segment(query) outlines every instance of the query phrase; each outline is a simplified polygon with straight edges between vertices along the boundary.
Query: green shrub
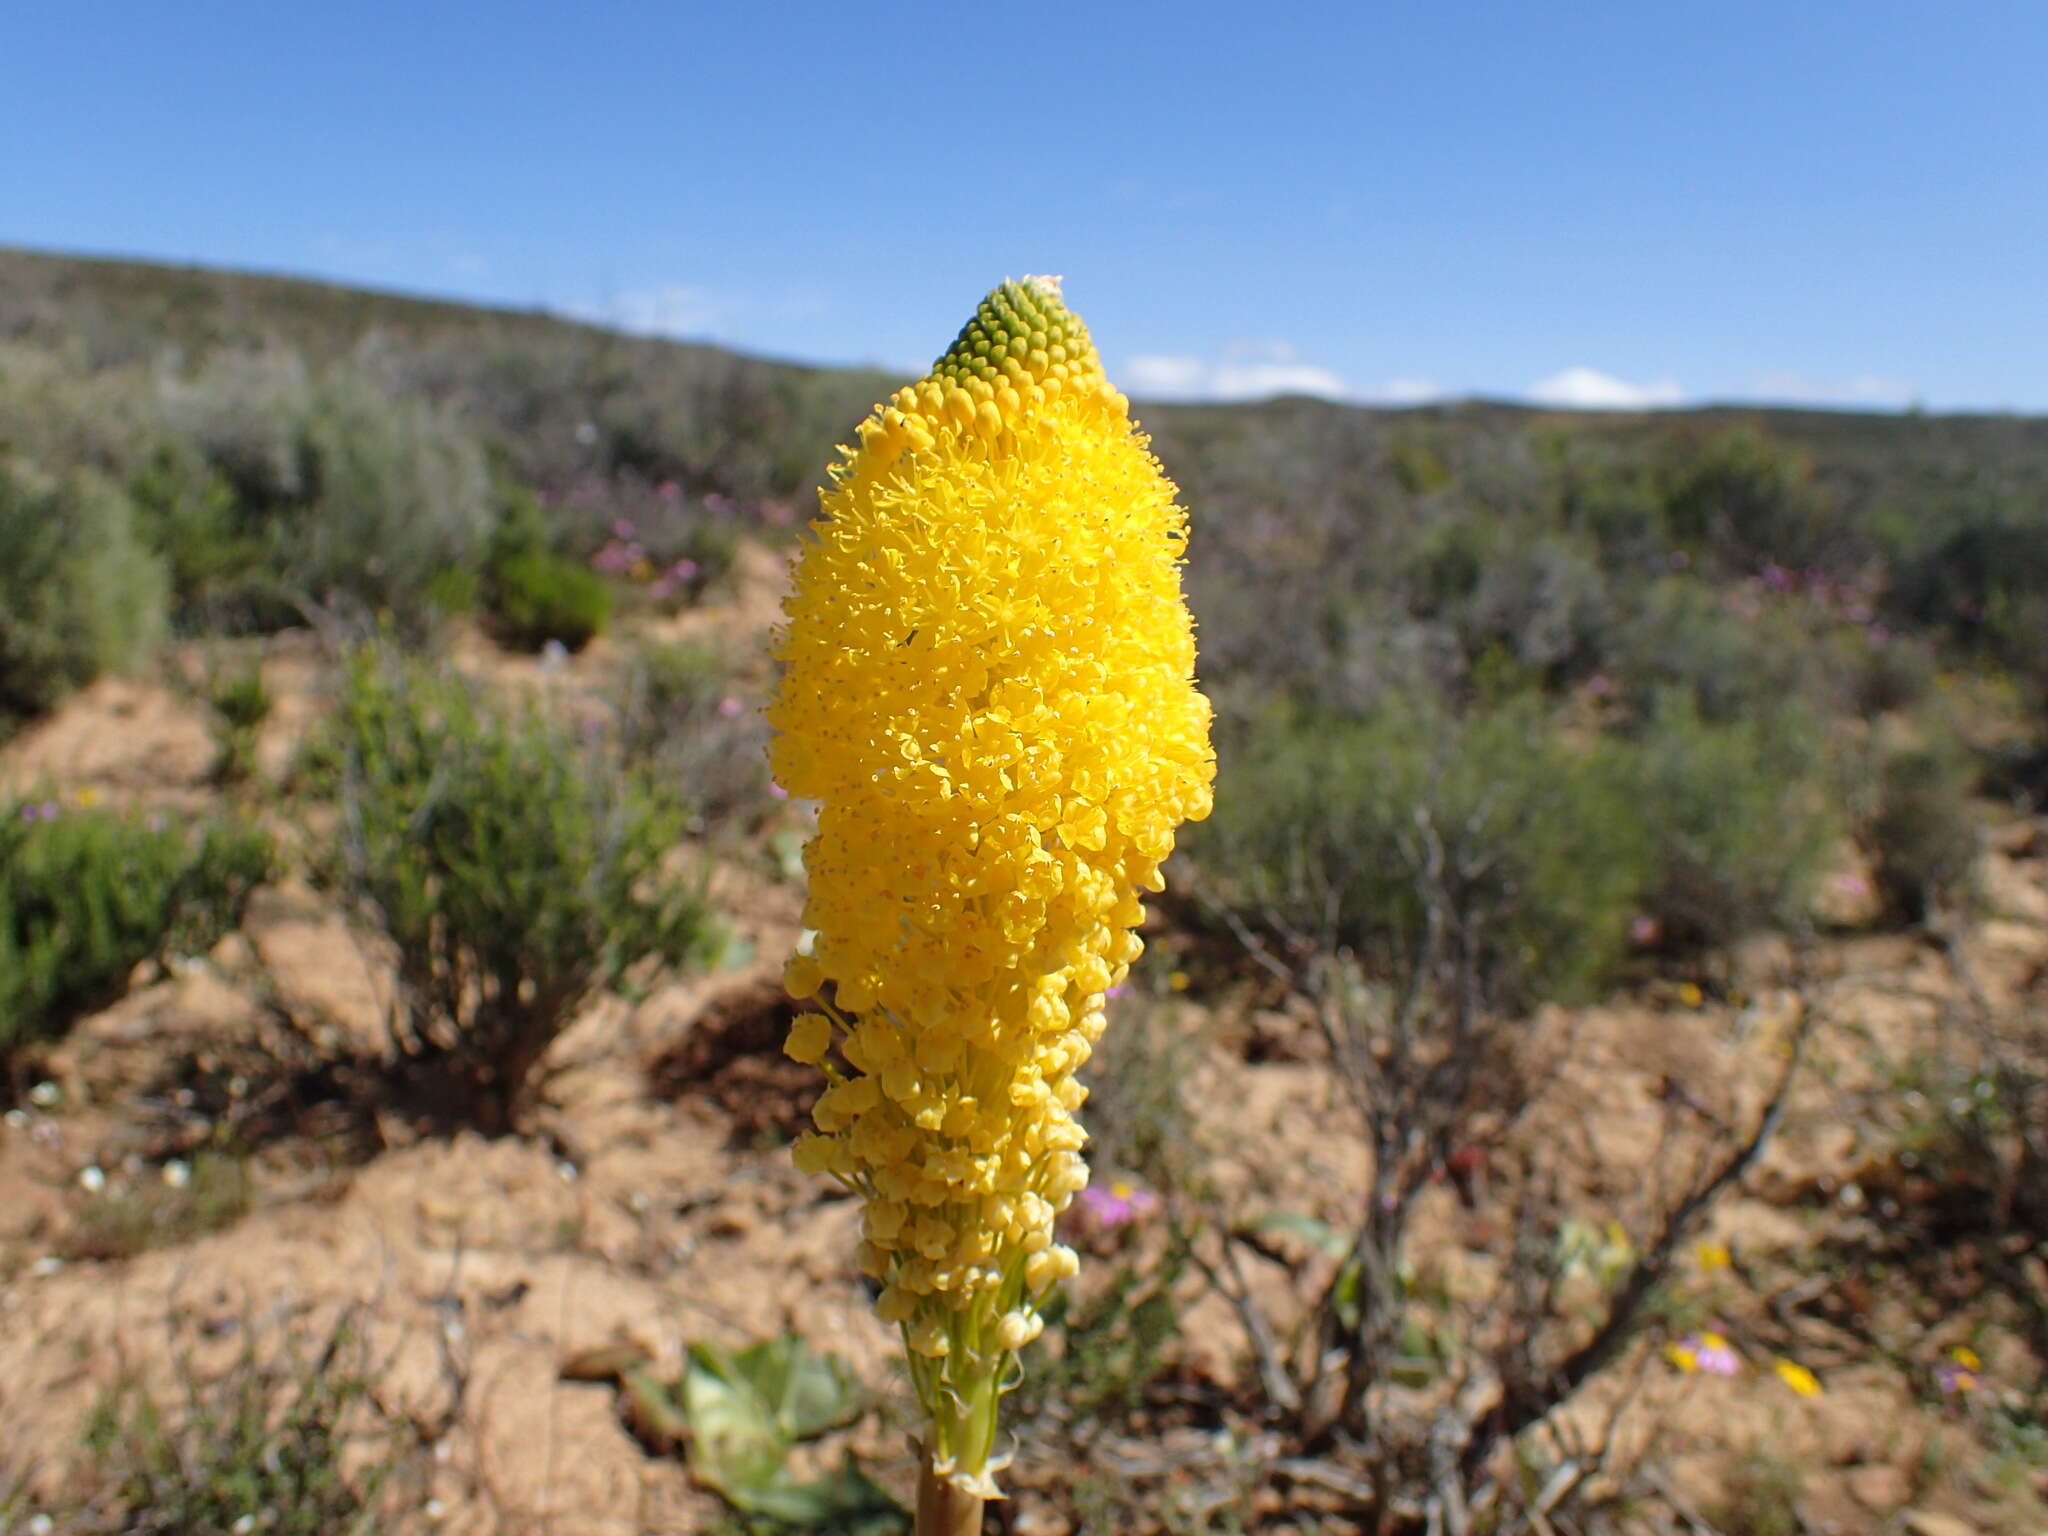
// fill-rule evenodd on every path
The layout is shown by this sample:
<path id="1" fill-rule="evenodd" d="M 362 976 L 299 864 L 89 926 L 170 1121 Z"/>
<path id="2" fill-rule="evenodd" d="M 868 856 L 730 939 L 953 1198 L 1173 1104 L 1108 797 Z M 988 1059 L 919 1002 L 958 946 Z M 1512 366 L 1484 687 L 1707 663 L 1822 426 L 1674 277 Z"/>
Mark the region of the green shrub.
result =
<path id="1" fill-rule="evenodd" d="M 742 701 L 731 658 L 702 644 L 649 644 L 638 646 L 628 661 L 619 706 L 622 743 L 629 757 L 643 763 L 659 778 L 676 786 L 705 830 L 743 824 L 767 807 L 767 726 L 761 711 Z"/>
<path id="2" fill-rule="evenodd" d="M 37 715 L 100 673 L 140 662 L 164 633 L 167 585 L 163 566 L 136 537 L 132 504 L 119 490 L 96 475 L 80 473 L 61 483 L 49 482 L 0 458 L 0 639 L 0 717 Z"/>
<path id="3" fill-rule="evenodd" d="M 479 562 L 495 515 L 482 449 L 458 424 L 423 400 L 393 397 L 367 377 L 337 372 L 314 394 L 299 430 L 306 502 L 272 525 L 274 555 L 296 588 L 317 602 L 343 600 L 389 616 L 403 629 L 422 632 L 440 616 L 431 596 L 442 571 Z"/>
<path id="4" fill-rule="evenodd" d="M 1390 695 L 1388 705 L 1360 721 L 1271 710 L 1224 738 L 1216 813 L 1188 844 L 1215 889 L 1254 925 L 1362 956 L 1371 972 L 1396 974 L 1431 942 L 1466 944 L 1474 974 L 1506 1005 L 1587 995 L 1607 977 L 1633 915 L 1652 914 L 1675 944 L 1721 945 L 1756 927 L 1798 923 L 1838 829 L 1820 781 L 1823 742 L 1791 712 L 1724 725 L 1702 721 L 1682 694 L 1665 695 L 1638 736 L 1570 740 L 1532 693 L 1482 688 L 1480 701 L 1460 720 L 1414 695 Z"/>
<path id="5" fill-rule="evenodd" d="M 251 526 L 306 502 L 311 494 L 300 432 L 313 392 L 305 359 L 293 351 L 218 352 L 190 377 L 168 377 L 160 384 L 157 414 L 168 436 L 189 449 L 226 484 L 238 512 Z"/>
<path id="6" fill-rule="evenodd" d="M 1887 606 L 1905 623 L 1946 630 L 1961 643 L 2011 666 L 2042 668 L 2048 625 L 2048 517 L 2028 517 L 2013 509 L 1995 507 L 1970 512 L 1953 532 L 1917 556 L 1906 558 L 1894 578 Z"/>
<path id="7" fill-rule="evenodd" d="M 1719 723 L 1759 717 L 1795 697 L 1813 697 L 1823 692 L 1824 672 L 1812 640 L 1787 614 L 1771 606 L 1747 615 L 1732 611 L 1723 596 L 1699 577 L 1668 576 L 1648 587 L 1634 613 L 1616 626 L 1609 663 L 1645 705 L 1674 690 L 1686 692 L 1702 720 Z"/>
<path id="8" fill-rule="evenodd" d="M 1415 612 L 1426 617 L 1449 617 L 1470 600 L 1506 536 L 1497 521 L 1469 516 L 1454 516 L 1427 528 L 1416 539 L 1410 551 L 1403 581 Z"/>
<path id="9" fill-rule="evenodd" d="M 232 824 L 193 827 L 166 820 L 32 802 L 6 807 L 0 818 L 0 1058 L 12 1071 L 26 1052 L 60 1037 L 76 1018 L 119 997 L 135 964 L 168 953 L 205 951 L 235 925 L 248 895 L 271 871 L 269 839 L 250 827 Z"/>
<path id="10" fill-rule="evenodd" d="M 260 663 L 253 662 L 241 670 L 227 674 L 214 673 L 206 679 L 205 697 L 218 723 L 216 737 L 221 753 L 214 775 L 222 783 L 240 783 L 252 776 L 255 766 L 255 747 L 258 733 L 272 710 L 273 700 L 263 680 Z"/>
<path id="11" fill-rule="evenodd" d="M 1605 581 L 1597 562 L 1573 541 L 1558 537 L 1507 542 L 1493 550 L 1457 618 L 1468 656 L 1475 657 L 1502 646 L 1522 665 L 1552 677 L 1596 662 L 1613 615 Z"/>
<path id="12" fill-rule="evenodd" d="M 1617 464 L 1604 457 L 1575 447 L 1560 466 L 1560 519 L 1568 530 L 1592 542 L 1605 569 L 1618 572 L 1637 572 L 1667 558 L 1669 542 L 1662 502 L 1650 477 L 1639 468 Z"/>
<path id="13" fill-rule="evenodd" d="M 2019 1019 L 1983 1038 L 1984 1053 L 1971 1061 L 1938 1051 L 1913 1057 L 1895 1069 L 1897 1091 L 1886 1103 L 1896 1121 L 1899 1162 L 1925 1180 L 1894 1232 L 1926 1253 L 1943 1253 L 1967 1236 L 2024 1234 L 2032 1243 L 2048 1242 L 2048 1018 Z"/>
<path id="14" fill-rule="evenodd" d="M 488 585 L 489 606 L 507 641 L 533 650 L 555 640 L 573 651 L 579 650 L 605 628 L 612 614 L 612 591 L 602 578 L 591 571 L 544 549 L 530 549 L 513 553 L 494 565 Z"/>
<path id="15" fill-rule="evenodd" d="M 1907 921 L 1923 921 L 1965 894 L 1979 847 L 1977 823 L 1969 801 L 1977 773 L 1966 752 L 1953 740 L 1941 739 L 1888 753 L 1879 767 L 1875 811 L 1862 834 L 1875 865 L 1878 889 L 1890 916 Z"/>
<path id="16" fill-rule="evenodd" d="M 2037 511 L 2031 521 L 2014 514 L 1970 523 L 1903 576 L 1901 600 L 1912 615 L 1942 626 L 1969 651 L 2008 670 L 2027 705 L 2048 720 L 2048 603 L 2048 514 Z"/>
<path id="17" fill-rule="evenodd" d="M 1631 754 L 1635 813 L 1641 820 L 1649 852 L 1648 877 L 1640 899 L 1644 910 L 1658 919 L 1667 940 L 1678 945 L 1718 946 L 1762 927 L 1798 925 L 1840 828 L 1827 809 L 1820 774 L 1824 744 L 1792 708 L 1729 723 L 1706 722 L 1682 692 L 1662 695 Z"/>
<path id="18" fill-rule="evenodd" d="M 1780 446 L 1760 430 L 1747 424 L 1719 429 L 1696 439 L 1677 438 L 1667 446 L 1659 476 L 1664 502 L 1664 521 L 1673 538 L 1696 554 L 1733 566 L 1753 566 L 1769 560 L 1786 565 L 1808 565 L 1822 553 L 1827 532 L 1826 508 L 1812 486 L 1812 470 L 1800 455 Z"/>
<path id="19" fill-rule="evenodd" d="M 267 630 L 298 622 L 309 605 L 386 617 L 406 633 L 423 634 L 448 609 L 448 571 L 478 565 L 495 516 L 482 446 L 452 412 L 359 367 L 337 364 L 316 373 L 296 353 L 220 353 L 191 378 L 172 378 L 159 387 L 157 447 L 131 474 L 132 489 L 147 510 L 150 535 L 171 561 L 177 583 L 180 623 L 191 629 Z"/>
<path id="20" fill-rule="evenodd" d="M 396 949 L 400 988 L 394 1023 L 397 1049 L 417 1064 L 445 1075 L 450 1112 L 493 1132 L 508 1128 L 523 1105 L 533 1070 L 550 1043 L 593 993 L 647 960 L 673 964 L 708 958 L 718 930 L 698 895 L 663 869 L 681 830 L 682 816 L 655 780 L 623 768 L 533 711 L 501 713 L 463 683 L 366 649 L 353 658 L 325 751 L 339 770 L 345 834 L 329 876 Z"/>
<path id="21" fill-rule="evenodd" d="M 1189 843 L 1211 886 L 1253 923 L 1355 954 L 1377 973 L 1408 976 L 1452 943 L 1476 983 L 1507 1007 L 1586 993 L 1599 985 L 1619 952 L 1643 877 L 1644 835 L 1628 799 L 1628 782 L 1609 752 L 1568 747 L 1527 697 L 1456 720 L 1422 696 L 1390 695 L 1384 707 L 1362 720 L 1271 710 L 1235 743 L 1224 742 L 1216 812 Z"/>
<path id="22" fill-rule="evenodd" d="M 193 633 L 244 626 L 248 588 L 261 584 L 262 546 L 243 531 L 235 493 L 229 481 L 181 440 L 169 439 L 160 444 L 126 482 L 141 539 L 164 560 L 169 573 L 174 621 L 182 632 Z"/>
<path id="23" fill-rule="evenodd" d="M 1843 629 L 1833 637 L 1833 662 L 1845 679 L 1840 691 L 1848 707 L 1866 719 L 1910 709 L 1927 699 L 1935 688 L 1939 667 L 1932 647 L 1920 637 L 1898 635 L 1875 629 Z"/>

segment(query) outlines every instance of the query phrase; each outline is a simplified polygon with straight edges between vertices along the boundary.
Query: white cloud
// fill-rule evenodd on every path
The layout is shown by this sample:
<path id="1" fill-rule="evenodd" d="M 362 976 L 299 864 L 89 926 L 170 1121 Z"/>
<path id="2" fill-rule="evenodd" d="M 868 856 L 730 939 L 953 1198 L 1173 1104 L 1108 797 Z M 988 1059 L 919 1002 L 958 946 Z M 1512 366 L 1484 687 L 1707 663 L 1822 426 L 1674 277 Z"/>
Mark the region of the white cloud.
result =
<path id="1" fill-rule="evenodd" d="M 1419 405 L 1444 398 L 1446 392 L 1434 381 L 1413 377 L 1398 377 L 1361 389 L 1354 397 L 1366 402 L 1391 405 Z"/>
<path id="2" fill-rule="evenodd" d="M 1911 405 L 1918 397 L 1917 390 L 1903 381 L 1875 375 L 1858 375 L 1845 380 L 1821 380 L 1793 371 L 1780 371 L 1758 377 L 1750 390 L 1751 398 L 1783 403 L 1901 409 Z"/>
<path id="3" fill-rule="evenodd" d="M 640 335 L 697 339 L 707 337 L 731 314 L 732 305 L 720 295 L 704 288 L 671 282 L 647 289 L 630 290 L 614 294 L 602 304 L 577 303 L 567 307 L 571 316 Z"/>
<path id="4" fill-rule="evenodd" d="M 1375 386 L 1355 387 L 1334 370 L 1303 360 L 1294 345 L 1282 341 L 1240 342 L 1229 345 L 1220 359 L 1188 354 L 1147 354 L 1129 358 L 1117 376 L 1131 394 L 1152 400 L 1244 401 L 1293 394 L 1337 400 L 1410 405 L 1438 397 L 1441 392 L 1428 380 L 1401 377 Z"/>
<path id="5" fill-rule="evenodd" d="M 1531 384 L 1527 395 L 1534 403 L 1559 408 L 1601 410 L 1638 410 L 1676 406 L 1683 402 L 1683 392 L 1675 380 L 1667 378 L 1644 384 L 1634 383 L 1586 366 L 1574 366 Z"/>
<path id="6" fill-rule="evenodd" d="M 1124 381 L 1134 393 L 1151 398 L 1180 398 L 1200 396 L 1208 391 L 1211 366 L 1200 358 L 1189 355 L 1140 355 L 1130 359 L 1123 371 Z"/>

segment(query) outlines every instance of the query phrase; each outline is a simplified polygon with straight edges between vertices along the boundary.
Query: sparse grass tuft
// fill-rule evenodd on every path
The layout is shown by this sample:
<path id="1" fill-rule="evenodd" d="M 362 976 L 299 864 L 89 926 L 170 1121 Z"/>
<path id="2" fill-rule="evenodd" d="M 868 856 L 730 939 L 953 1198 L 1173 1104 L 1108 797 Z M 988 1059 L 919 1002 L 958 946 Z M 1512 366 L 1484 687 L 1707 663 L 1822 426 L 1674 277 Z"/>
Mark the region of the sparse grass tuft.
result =
<path id="1" fill-rule="evenodd" d="M 59 1246 L 59 1256 L 74 1261 L 123 1260 L 152 1248 L 182 1243 L 232 1225 L 248 1212 L 253 1192 L 249 1169 L 242 1160 L 221 1152 L 202 1150 L 189 1161 L 177 1161 L 118 1180 L 87 1200 Z"/>
<path id="2" fill-rule="evenodd" d="M 393 1492 L 424 1467 L 418 1450 L 376 1404 L 373 1362 L 350 1314 L 344 1314 L 324 1331 L 281 1328 L 274 1340 L 248 1328 L 244 1349 L 224 1372 L 207 1378 L 186 1357 L 182 1400 L 166 1401 L 131 1377 L 105 1393 L 87 1422 L 84 1439 L 91 1461 L 74 1506 L 62 1512 L 62 1529 L 88 1536 L 192 1536 L 198 1533 L 261 1533 L 265 1536 L 368 1536 L 389 1528 Z"/>

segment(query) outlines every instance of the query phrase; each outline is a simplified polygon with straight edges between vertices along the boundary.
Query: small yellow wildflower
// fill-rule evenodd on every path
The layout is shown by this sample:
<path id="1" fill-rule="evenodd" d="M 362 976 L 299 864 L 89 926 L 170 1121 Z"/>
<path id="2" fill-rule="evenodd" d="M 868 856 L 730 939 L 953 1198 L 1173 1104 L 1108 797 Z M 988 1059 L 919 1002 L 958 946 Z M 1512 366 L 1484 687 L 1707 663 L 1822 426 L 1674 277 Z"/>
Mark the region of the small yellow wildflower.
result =
<path id="1" fill-rule="evenodd" d="M 1157 890 L 1179 824 L 1208 814 L 1214 768 L 1208 703 L 1193 684 L 1194 636 L 1179 584 L 1186 515 L 1053 279 L 1029 279 L 995 289 L 928 375 L 876 407 L 834 469 L 795 570 L 776 649 L 785 674 L 769 710 L 773 778 L 793 796 L 818 802 L 818 831 L 805 847 L 811 951 L 788 963 L 788 989 L 833 1011 L 850 1077 L 836 1072 L 795 1152 L 799 1167 L 836 1176 L 866 1197 L 865 1268 L 884 1284 L 877 1313 L 903 1327 L 918 1393 L 932 1417 L 931 1463 L 967 1492 L 990 1496 L 996 1404 L 1016 1351 L 1039 1331 L 1038 1302 L 1077 1262 L 1052 1240 L 1053 1222 L 1087 1181 L 1076 1076 L 1105 1028 L 1104 998 L 1140 953 L 1141 890 Z M 801 1061 L 824 1055 L 818 1028 L 799 1019 L 787 1048 Z"/>
<path id="2" fill-rule="evenodd" d="M 1806 1367 L 1788 1359 L 1780 1358 L 1773 1362 L 1773 1371 L 1785 1385 L 1798 1395 L 1805 1398 L 1815 1398 L 1822 1395 L 1823 1389 L 1817 1377 Z"/>
<path id="3" fill-rule="evenodd" d="M 1726 1245 L 1714 1242 L 1701 1242 L 1696 1246 L 1695 1255 L 1697 1266 L 1703 1273 L 1712 1273 L 1729 1269 L 1732 1265 L 1732 1254 Z"/>
<path id="4" fill-rule="evenodd" d="M 1678 996 L 1682 1005 L 1688 1008 L 1696 1009 L 1702 1006 L 1704 999 L 1704 994 L 1700 986 L 1696 983 L 1688 981 L 1680 984 L 1678 988 Z"/>
<path id="5" fill-rule="evenodd" d="M 1958 1345 L 1948 1350 L 1948 1358 L 1936 1369 L 1936 1383 L 1944 1393 L 1959 1396 L 1978 1391 L 1982 1384 L 1982 1361 L 1975 1351 L 1966 1346 Z"/>

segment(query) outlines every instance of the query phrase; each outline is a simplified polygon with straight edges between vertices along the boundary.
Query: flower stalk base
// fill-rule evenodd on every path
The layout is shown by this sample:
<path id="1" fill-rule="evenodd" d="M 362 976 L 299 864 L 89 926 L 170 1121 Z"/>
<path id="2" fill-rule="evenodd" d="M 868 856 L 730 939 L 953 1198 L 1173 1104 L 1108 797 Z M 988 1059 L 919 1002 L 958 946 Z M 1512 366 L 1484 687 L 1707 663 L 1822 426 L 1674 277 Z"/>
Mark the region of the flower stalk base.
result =
<path id="1" fill-rule="evenodd" d="M 985 1499 L 962 1489 L 935 1470 L 931 1454 L 927 1451 L 922 1460 L 914 1536 L 981 1536 Z"/>

